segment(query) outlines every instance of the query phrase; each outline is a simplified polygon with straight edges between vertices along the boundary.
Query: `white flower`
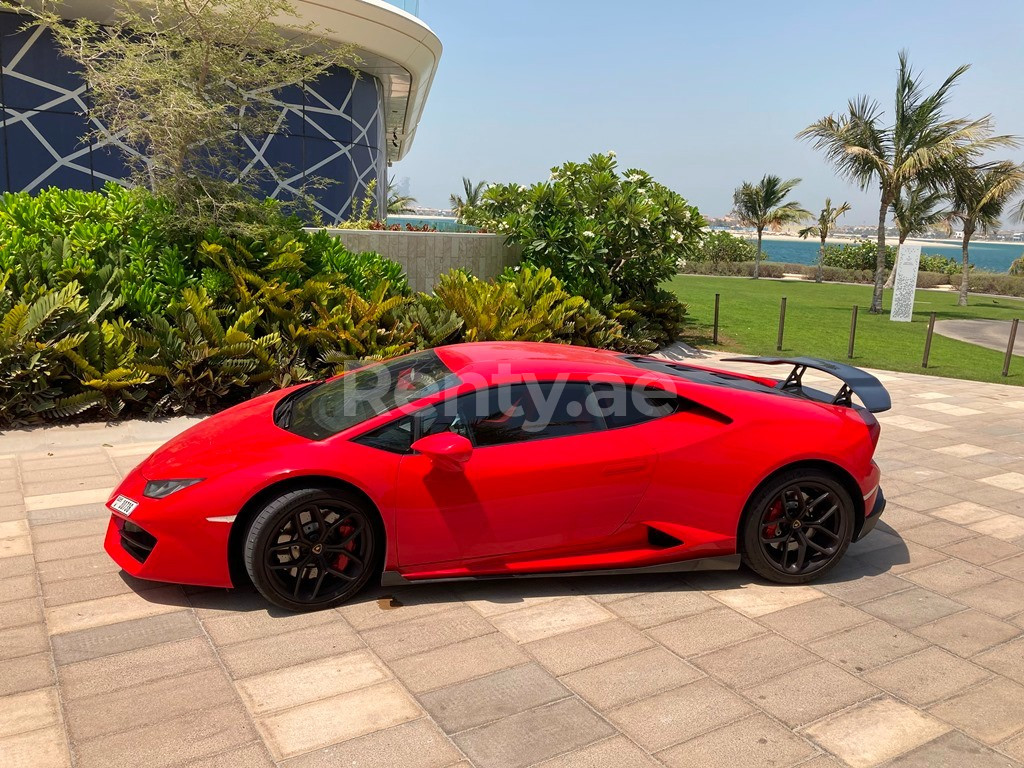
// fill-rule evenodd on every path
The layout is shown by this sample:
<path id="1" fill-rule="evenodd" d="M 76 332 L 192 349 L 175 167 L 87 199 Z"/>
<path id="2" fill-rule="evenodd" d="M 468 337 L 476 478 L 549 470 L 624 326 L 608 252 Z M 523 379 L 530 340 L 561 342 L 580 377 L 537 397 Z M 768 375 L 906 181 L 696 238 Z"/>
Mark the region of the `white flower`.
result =
<path id="1" fill-rule="evenodd" d="M 586 237 L 591 238 L 595 237 L 595 233 L 591 231 L 588 230 L 583 232 L 583 236 Z"/>
<path id="2" fill-rule="evenodd" d="M 607 156 L 611 158 L 615 158 L 617 155 L 615 151 L 614 150 L 610 150 L 607 152 Z"/>

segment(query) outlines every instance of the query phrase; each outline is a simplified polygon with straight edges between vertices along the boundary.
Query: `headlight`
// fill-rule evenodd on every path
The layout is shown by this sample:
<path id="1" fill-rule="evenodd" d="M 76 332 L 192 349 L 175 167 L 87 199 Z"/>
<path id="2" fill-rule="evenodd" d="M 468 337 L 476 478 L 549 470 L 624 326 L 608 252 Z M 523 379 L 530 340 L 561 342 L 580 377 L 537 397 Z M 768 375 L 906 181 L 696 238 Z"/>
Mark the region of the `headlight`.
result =
<path id="1" fill-rule="evenodd" d="M 148 481 L 144 487 L 143 496 L 154 499 L 161 499 L 166 497 L 177 491 L 194 485 L 202 481 L 202 478 L 198 479 L 180 479 Z"/>

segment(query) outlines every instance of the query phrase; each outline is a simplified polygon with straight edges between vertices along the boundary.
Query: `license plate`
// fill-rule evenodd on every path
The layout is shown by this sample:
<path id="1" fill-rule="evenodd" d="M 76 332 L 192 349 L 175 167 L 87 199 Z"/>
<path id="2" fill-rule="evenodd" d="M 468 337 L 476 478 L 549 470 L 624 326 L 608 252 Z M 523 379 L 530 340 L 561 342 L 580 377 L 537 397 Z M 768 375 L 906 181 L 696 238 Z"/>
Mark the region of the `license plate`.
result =
<path id="1" fill-rule="evenodd" d="M 126 516 L 130 516 L 137 507 L 139 503 L 123 495 L 119 495 L 110 503 L 110 507 L 114 510 Z"/>

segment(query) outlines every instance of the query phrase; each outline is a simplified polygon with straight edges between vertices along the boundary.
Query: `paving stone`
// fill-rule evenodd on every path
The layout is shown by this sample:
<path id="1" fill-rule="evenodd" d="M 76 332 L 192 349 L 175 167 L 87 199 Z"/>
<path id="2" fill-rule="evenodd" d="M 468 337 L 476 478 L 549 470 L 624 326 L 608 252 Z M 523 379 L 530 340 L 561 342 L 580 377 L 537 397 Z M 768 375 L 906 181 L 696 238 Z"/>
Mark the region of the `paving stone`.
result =
<path id="1" fill-rule="evenodd" d="M 216 677 L 220 672 L 218 660 L 205 638 L 197 636 L 186 639 L 141 648 L 110 656 L 101 657 L 64 666 L 60 673 L 62 697 L 67 701 L 105 694 L 126 688 L 199 671 L 212 671 Z"/>
<path id="2" fill-rule="evenodd" d="M 863 625 L 811 643 L 808 648 L 823 657 L 851 671 L 860 672 L 882 665 L 924 648 L 928 644 L 919 638 L 882 621 L 873 621 Z"/>
<path id="3" fill-rule="evenodd" d="M 926 546 L 908 540 L 903 547 L 894 547 L 878 552 L 870 553 L 861 560 L 874 567 L 879 571 L 895 575 L 903 574 L 949 559 L 944 553 Z"/>
<path id="4" fill-rule="evenodd" d="M 948 522 L 960 525 L 966 525 L 994 517 L 998 514 L 989 507 L 971 502 L 966 501 L 931 511 L 931 514 Z"/>
<path id="5" fill-rule="evenodd" d="M 843 601 L 852 605 L 856 605 L 901 591 L 909 589 L 912 585 L 898 577 L 887 573 L 862 576 L 852 579 L 839 579 L 832 574 L 827 577 L 827 581 L 816 583 L 816 588 Z"/>
<path id="6" fill-rule="evenodd" d="M 191 761 L 184 764 L 180 768 L 276 768 L 262 740 L 237 748 L 233 748 L 225 752 Z"/>
<path id="7" fill-rule="evenodd" d="M 890 698 L 883 698 L 868 702 L 848 711 L 833 716 L 808 727 L 804 733 L 854 768 L 868 768 L 909 751 L 940 736 L 949 730 L 949 726 L 907 705 Z"/>
<path id="8" fill-rule="evenodd" d="M 913 588 L 906 591 L 860 605 L 860 608 L 870 614 L 900 628 L 909 630 L 943 617 L 965 610 L 967 606 L 952 599 L 921 588 Z"/>
<path id="9" fill-rule="evenodd" d="M 996 538 L 987 536 L 977 536 L 977 537 L 952 544 L 942 548 L 943 552 L 965 561 L 979 565 L 985 565 L 1017 555 L 1022 554 L 1021 548 Z"/>
<path id="10" fill-rule="evenodd" d="M 455 736 L 454 741 L 478 768 L 524 768 L 552 757 L 575 750 L 612 735 L 615 730 L 578 699 L 570 698 L 552 704 L 523 712 L 476 729 L 469 730 Z"/>
<path id="11" fill-rule="evenodd" d="M 422 717 L 423 712 L 413 699 L 396 682 L 386 682 L 279 712 L 257 720 L 257 725 L 274 757 L 280 760 L 378 731 Z M 311 723 L 317 723 L 315 728 L 309 727 Z"/>
<path id="12" fill-rule="evenodd" d="M 59 666 L 108 656 L 145 647 L 199 636 L 201 632 L 199 624 L 190 612 L 181 611 L 52 636 L 51 640 L 55 661 Z"/>
<path id="13" fill-rule="evenodd" d="M 64 701 L 64 712 L 69 734 L 74 741 L 82 741 L 164 722 L 197 710 L 210 709 L 236 701 L 234 688 L 220 669 L 208 669 L 201 671 L 153 681 L 89 697 Z"/>
<path id="14" fill-rule="evenodd" d="M 55 684 L 55 680 L 49 653 L 41 653 L 10 659 L 0 662 L 0 696 L 6 696 Z"/>
<path id="15" fill-rule="evenodd" d="M 34 573 L 36 569 L 34 560 L 30 554 L 7 558 L 0 558 L 0 579 L 5 579 L 17 576 Z"/>
<path id="16" fill-rule="evenodd" d="M 40 622 L 28 624 L 0 631 L 0 661 L 49 651 L 49 643 L 44 625 Z"/>
<path id="17" fill-rule="evenodd" d="M 394 661 L 389 664 L 392 671 L 411 692 L 420 693 L 433 690 L 529 662 L 529 656 L 510 640 L 500 633 L 494 632 L 489 634 L 441 647 Z"/>
<path id="18" fill-rule="evenodd" d="M 536 641 L 523 647 L 556 676 L 567 674 L 584 668 L 650 648 L 653 644 L 650 639 L 623 621 L 609 621 L 579 630 Z"/>
<path id="19" fill-rule="evenodd" d="M 975 686 L 961 694 L 932 706 L 929 711 L 963 731 L 969 736 L 989 745 L 997 744 L 1024 729 L 1024 686 L 999 677 Z"/>
<path id="20" fill-rule="evenodd" d="M 653 639 L 680 656 L 688 657 L 711 651 L 764 634 L 766 630 L 763 626 L 731 609 L 725 607 L 656 627 L 646 633 Z"/>
<path id="21" fill-rule="evenodd" d="M 1006 768 L 1010 765 L 1005 757 L 958 732 L 951 732 L 899 757 L 887 764 L 887 768 L 960 768 L 965 765 L 974 768 Z"/>
<path id="22" fill-rule="evenodd" d="M 44 525 L 87 520 L 102 520 L 108 525 L 111 514 L 104 503 L 92 503 L 90 504 L 75 505 L 50 509 L 31 510 L 27 514 L 31 525 Z"/>
<path id="23" fill-rule="evenodd" d="M 51 509 L 88 504 L 103 503 L 108 499 L 116 483 L 111 483 L 110 487 L 85 490 L 80 490 L 24 497 L 25 508 L 30 512 L 45 509 Z"/>
<path id="24" fill-rule="evenodd" d="M 972 609 L 925 625 L 914 630 L 915 634 L 961 656 L 968 657 L 1018 636 L 1020 632 L 1019 628 Z"/>
<path id="25" fill-rule="evenodd" d="M 345 620 L 333 611 L 320 611 L 304 613 L 288 613 L 275 609 L 269 609 L 265 609 L 245 612 L 204 620 L 203 626 L 216 646 L 223 646 L 286 633 L 315 626 L 336 625 L 343 631 L 349 630 L 349 626 Z M 190 594 L 189 601 L 194 604 L 194 597 Z"/>
<path id="26" fill-rule="evenodd" d="M 79 557 L 60 559 L 39 563 L 37 572 L 41 583 L 45 590 L 46 585 L 53 582 L 90 577 L 103 573 L 115 573 L 121 571 L 118 565 L 105 553 L 101 553 Z"/>
<path id="27" fill-rule="evenodd" d="M 45 611 L 48 630 L 53 635 L 73 632 L 182 610 L 188 605 L 179 587 L 165 586 L 138 593 L 132 592 L 49 608 Z"/>
<path id="28" fill-rule="evenodd" d="M 976 533 L 964 527 L 943 521 L 937 521 L 926 525 L 913 528 L 905 532 L 904 539 L 932 548 L 944 546 L 964 539 L 971 538 Z"/>
<path id="29" fill-rule="evenodd" d="M 816 754 L 816 750 L 808 742 L 761 714 L 756 714 L 750 718 L 734 723 L 661 752 L 657 757 L 672 768 L 734 768 L 738 766 L 785 766 L 792 765 Z"/>
<path id="30" fill-rule="evenodd" d="M 957 594 L 957 600 L 997 617 L 1004 619 L 1024 611 L 1024 589 L 1018 580 L 1003 578 L 986 584 L 966 590 Z"/>
<path id="31" fill-rule="evenodd" d="M 805 643 L 829 634 L 856 626 L 870 620 L 870 616 L 859 610 L 831 597 L 827 597 L 769 614 L 761 618 L 761 622 L 776 632 L 798 643 Z"/>
<path id="32" fill-rule="evenodd" d="M 129 766 L 144 765 L 148 768 L 169 768 L 185 762 L 213 756 L 250 743 L 256 736 L 243 707 L 239 703 L 206 711 L 194 710 L 183 716 L 133 730 L 120 731 L 76 744 L 77 768 L 111 768 L 115 766 Z"/>
<path id="33" fill-rule="evenodd" d="M 707 678 L 609 711 L 606 716 L 621 730 L 641 746 L 653 752 L 667 748 L 750 714 L 754 710 L 747 702 L 724 687 Z"/>
<path id="34" fill-rule="evenodd" d="M 258 716 L 346 693 L 380 683 L 390 678 L 390 673 L 370 651 L 361 650 L 340 656 L 320 659 L 292 667 L 288 667 L 237 681 L 238 691 L 250 712 Z"/>
<path id="35" fill-rule="evenodd" d="M 793 728 L 806 724 L 876 695 L 877 689 L 836 666 L 825 662 L 818 662 L 792 671 L 744 691 L 746 697 L 770 714 Z"/>
<path id="36" fill-rule="evenodd" d="M 28 498 L 37 498 L 44 495 L 102 489 L 108 496 L 111 491 L 120 481 L 120 477 L 112 472 L 113 467 L 107 466 L 105 474 L 95 474 L 71 471 L 70 476 L 61 471 L 60 477 L 51 477 L 41 481 L 25 481 L 23 489 L 24 495 Z"/>
<path id="37" fill-rule="evenodd" d="M 1011 514 L 1003 514 L 992 518 L 971 524 L 969 528 L 974 532 L 1006 541 L 1015 541 L 1024 536 L 1024 519 Z"/>
<path id="38" fill-rule="evenodd" d="M 24 598 L 0 604 L 0 630 L 4 630 L 22 626 L 27 624 L 42 623 L 43 619 L 43 614 L 40 600 L 36 597 L 24 597 Z"/>
<path id="39" fill-rule="evenodd" d="M 457 598 L 484 616 L 494 616 L 576 594 L 576 590 L 562 578 L 521 580 L 470 583 L 456 585 L 453 590 Z"/>
<path id="40" fill-rule="evenodd" d="M 109 524 L 106 516 L 102 518 L 95 518 L 50 524 L 34 525 L 32 529 L 33 540 L 37 543 L 46 543 L 90 536 L 103 537 Z"/>
<path id="41" fill-rule="evenodd" d="M 1024 638 L 1018 638 L 1013 640 L 978 655 L 971 660 L 1000 675 L 1024 684 Z"/>
<path id="42" fill-rule="evenodd" d="M 812 586 L 768 585 L 752 582 L 739 589 L 709 590 L 709 594 L 717 600 L 749 617 L 754 618 L 820 598 L 824 594 Z"/>
<path id="43" fill-rule="evenodd" d="M 755 685 L 793 669 L 812 664 L 818 659 L 812 653 L 778 635 L 769 635 L 694 658 L 691 663 L 735 689 L 741 689 Z"/>
<path id="44" fill-rule="evenodd" d="M 6 737 L 47 727 L 60 725 L 60 713 L 56 687 L 49 687 L 12 695 L 0 697 L 0 740 Z"/>
<path id="45" fill-rule="evenodd" d="M 63 768 L 71 766 L 70 757 L 62 728 L 55 726 L 40 729 L 0 739 L 0 753 L 5 765 L 20 768 Z"/>
<path id="46" fill-rule="evenodd" d="M 14 536 L 0 539 L 0 559 L 14 558 L 32 554 L 33 550 L 30 536 L 27 534 L 19 536 Z"/>
<path id="47" fill-rule="evenodd" d="M 453 733 L 465 730 L 570 696 L 570 692 L 538 664 L 531 663 L 423 694 L 419 697 L 420 703 L 445 732 Z"/>
<path id="48" fill-rule="evenodd" d="M 425 718 L 421 718 L 296 757 L 283 763 L 286 768 L 380 768 L 387 766 L 405 768 L 446 768 L 459 759 L 460 753 L 438 728 Z"/>
<path id="49" fill-rule="evenodd" d="M 1024 552 L 1021 555 L 1015 556 L 1008 559 L 993 563 L 989 566 L 989 570 L 1021 580 L 1024 580 Z M 0 566 L 2 566 L 3 561 L 0 561 Z"/>
<path id="50" fill-rule="evenodd" d="M 644 629 L 716 608 L 718 604 L 706 595 L 698 591 L 672 590 L 649 593 L 606 604 L 607 608 L 615 613 L 634 626 Z"/>
<path id="51" fill-rule="evenodd" d="M 1017 491 L 1024 489 L 1024 474 L 1017 472 L 1007 472 L 998 474 L 980 479 L 981 482 L 1000 488 Z"/>
<path id="52" fill-rule="evenodd" d="M 563 598 L 492 617 L 491 623 L 516 642 L 523 644 L 579 629 L 613 619 L 616 615 L 584 596 Z"/>
<path id="53" fill-rule="evenodd" d="M 954 595 L 959 592 L 995 580 L 997 575 L 983 567 L 962 561 L 954 558 L 950 558 L 942 562 L 912 571 L 902 577 L 919 585 L 944 595 Z"/>
<path id="54" fill-rule="evenodd" d="M 930 647 L 922 651 L 865 673 L 864 679 L 908 702 L 921 707 L 958 693 L 990 676 L 988 671 L 938 648 Z"/>
<path id="55" fill-rule="evenodd" d="M 442 613 L 376 628 L 362 632 L 362 640 L 387 662 L 492 632 L 493 628 L 489 622 L 470 608 L 462 606 Z"/>
<path id="56" fill-rule="evenodd" d="M 658 768 L 662 765 L 633 743 L 621 736 L 616 736 L 551 759 L 539 764 L 536 768 Z"/>
<path id="57" fill-rule="evenodd" d="M 448 587 L 441 585 L 417 585 L 411 587 L 398 589 L 388 593 L 378 590 L 370 591 L 365 598 L 359 598 L 336 609 L 358 632 L 391 624 L 403 622 L 450 610 L 462 604 Z"/>
<path id="58" fill-rule="evenodd" d="M 84 578 L 47 583 L 43 588 L 44 601 L 47 607 L 54 607 L 106 597 L 131 593 L 141 594 L 154 589 L 162 589 L 166 586 L 157 582 L 136 579 L 123 572 L 110 572 Z"/>
<path id="59" fill-rule="evenodd" d="M 46 562 L 51 560 L 69 558 L 98 554 L 103 552 L 103 536 L 91 535 L 70 539 L 42 542 L 35 542 L 33 549 L 35 558 L 38 563 Z"/>
<path id="60" fill-rule="evenodd" d="M 358 635 L 346 625 L 332 623 L 286 633 L 258 638 L 251 641 L 237 643 L 218 649 L 218 655 L 234 679 L 239 679 L 324 658 L 336 656 L 361 648 L 363 644 Z"/>
<path id="61" fill-rule="evenodd" d="M 1001 751 L 1009 755 L 1020 763 L 1024 765 L 1024 734 L 1022 734 L 1002 743 L 999 747 Z M 982 764 L 983 768 L 989 768 L 983 764 Z"/>
<path id="62" fill-rule="evenodd" d="M 602 711 L 629 703 L 701 678 L 704 674 L 661 648 L 656 647 L 628 657 L 617 659 L 564 676 L 561 680 L 593 706 Z"/>

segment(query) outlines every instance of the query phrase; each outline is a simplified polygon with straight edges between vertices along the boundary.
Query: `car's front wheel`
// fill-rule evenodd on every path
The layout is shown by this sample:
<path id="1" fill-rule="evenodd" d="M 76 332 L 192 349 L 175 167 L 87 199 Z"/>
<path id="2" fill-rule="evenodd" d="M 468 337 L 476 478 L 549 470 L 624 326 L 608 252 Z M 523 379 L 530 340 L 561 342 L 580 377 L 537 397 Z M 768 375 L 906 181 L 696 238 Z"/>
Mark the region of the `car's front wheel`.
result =
<path id="1" fill-rule="evenodd" d="M 742 550 L 744 563 L 759 575 L 774 582 L 790 584 L 805 583 L 823 575 L 837 564 L 851 543 L 855 521 L 855 508 L 849 493 L 831 476 L 818 470 L 793 470 L 777 477 L 757 491 L 749 502 L 742 533 Z"/>
<path id="2" fill-rule="evenodd" d="M 247 571 L 255 586 L 266 599 L 278 606 L 292 611 L 308 611 L 332 607 L 343 603 L 362 589 L 373 574 L 383 542 L 371 513 L 355 494 L 327 488 L 305 488 L 287 492 L 269 502 L 252 520 L 245 543 L 244 558 Z"/>

